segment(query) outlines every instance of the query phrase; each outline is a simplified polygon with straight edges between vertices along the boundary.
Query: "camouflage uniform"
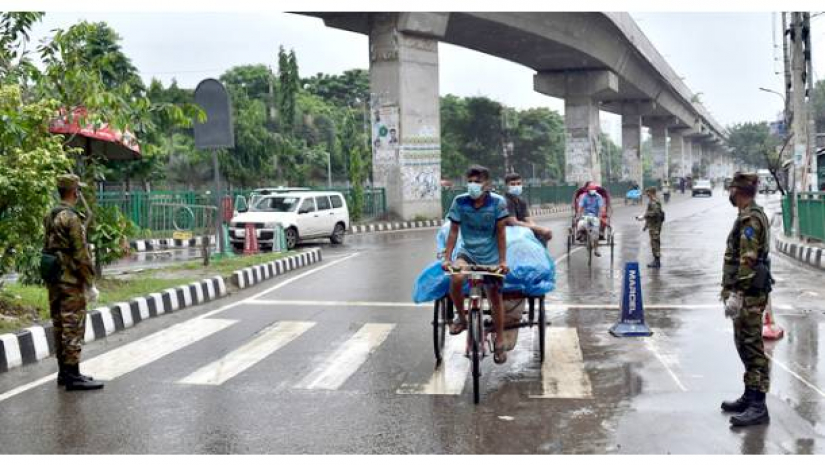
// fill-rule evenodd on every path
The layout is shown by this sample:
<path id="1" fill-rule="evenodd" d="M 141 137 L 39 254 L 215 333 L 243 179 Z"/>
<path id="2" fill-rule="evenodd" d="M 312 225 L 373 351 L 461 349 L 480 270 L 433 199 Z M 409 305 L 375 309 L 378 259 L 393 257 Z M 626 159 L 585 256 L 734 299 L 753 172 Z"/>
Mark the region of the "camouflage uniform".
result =
<path id="1" fill-rule="evenodd" d="M 80 359 L 81 345 L 85 335 L 86 303 L 85 289 L 92 284 L 94 277 L 94 266 L 88 250 L 84 228 L 80 214 L 68 203 L 63 202 L 44 218 L 45 234 L 44 249 L 55 251 L 60 260 L 63 272 L 58 281 L 47 285 L 51 317 L 53 321 L 56 357 L 61 365 L 77 365 Z M 59 178 L 58 185 L 76 182 L 76 178 L 67 176 Z"/>
<path id="2" fill-rule="evenodd" d="M 768 292 L 763 289 L 753 289 L 753 282 L 757 272 L 756 267 L 760 260 L 767 260 L 769 249 L 769 222 L 761 207 L 754 202 L 740 210 L 732 230 L 728 236 L 723 269 L 723 299 L 727 299 L 732 292 L 739 292 L 744 296 L 742 309 L 733 321 L 735 344 L 741 360 L 745 367 L 744 382 L 746 388 L 764 393 L 768 392 L 770 384 L 770 363 L 765 354 L 762 333 L 763 316 L 768 298 Z"/>
<path id="3" fill-rule="evenodd" d="M 645 223 L 645 228 L 648 230 L 649 234 L 653 257 L 657 259 L 660 258 L 662 218 L 662 211 L 661 202 L 658 200 L 651 199 L 648 204 L 644 217 Z"/>

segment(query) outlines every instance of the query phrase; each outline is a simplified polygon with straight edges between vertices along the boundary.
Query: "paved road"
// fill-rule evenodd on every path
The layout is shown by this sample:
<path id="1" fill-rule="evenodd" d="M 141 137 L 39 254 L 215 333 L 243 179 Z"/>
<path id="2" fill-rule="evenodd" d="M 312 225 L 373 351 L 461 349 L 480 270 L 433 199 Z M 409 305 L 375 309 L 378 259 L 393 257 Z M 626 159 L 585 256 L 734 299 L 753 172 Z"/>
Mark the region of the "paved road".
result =
<path id="1" fill-rule="evenodd" d="M 472 405 L 468 360 L 461 356 L 462 339 L 450 339 L 451 356 L 434 372 L 430 325 L 432 307 L 410 305 L 411 283 L 435 253 L 434 229 L 351 237 L 343 247 L 325 246 L 323 263 L 221 302 L 148 321 L 128 331 L 89 345 L 84 351 L 86 371 L 109 381 L 104 391 L 89 393 L 59 392 L 49 377 L 53 369 L 51 360 L 0 376 L 0 450 L 4 453 L 730 453 L 825 453 L 825 346 L 818 334 L 825 329 L 822 275 L 774 254 L 774 266 L 778 281 L 773 305 L 787 338 L 768 346 L 774 362 L 772 391 L 768 401 L 773 421 L 770 426 L 731 431 L 718 403 L 741 392 L 741 368 L 733 346 L 731 326 L 717 300 L 724 240 L 735 213 L 720 190 L 711 198 L 676 197 L 666 208 L 668 221 L 663 232 L 663 270 L 641 273 L 647 317 L 656 334 L 648 339 L 615 339 L 606 332 L 616 319 L 624 260 L 649 261 L 648 241 L 633 218 L 640 207 L 618 207 L 613 219 L 619 235 L 613 267 L 607 253 L 589 269 L 582 249 L 565 256 L 566 216 L 542 221 L 556 233 L 550 249 L 558 263 L 557 290 L 549 296 L 548 360 L 542 367 L 537 361 L 535 330 L 523 329 L 506 365 L 498 366 L 485 359 L 481 405 Z"/>

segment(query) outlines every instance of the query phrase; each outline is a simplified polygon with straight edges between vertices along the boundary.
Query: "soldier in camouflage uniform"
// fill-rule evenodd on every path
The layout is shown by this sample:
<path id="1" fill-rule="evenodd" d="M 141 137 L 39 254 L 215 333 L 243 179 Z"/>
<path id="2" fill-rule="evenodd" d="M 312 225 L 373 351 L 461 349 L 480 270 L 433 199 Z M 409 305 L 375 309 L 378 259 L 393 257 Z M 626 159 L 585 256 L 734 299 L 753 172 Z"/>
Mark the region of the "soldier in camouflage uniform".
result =
<path id="1" fill-rule="evenodd" d="M 82 343 L 85 333 L 87 294 L 93 290 L 94 268 L 87 246 L 85 232 L 80 214 L 74 208 L 78 200 L 81 183 L 76 175 L 61 175 L 57 183 L 62 202 L 44 218 L 45 235 L 44 250 L 57 256 L 62 269 L 61 275 L 54 281 L 47 284 L 51 317 L 53 322 L 56 358 L 59 366 L 57 382 L 68 390 L 89 390 L 102 388 L 103 384 L 80 374 L 79 367 Z"/>
<path id="2" fill-rule="evenodd" d="M 746 426 L 769 423 L 770 419 L 765 401 L 770 384 L 770 363 L 765 353 L 762 336 L 763 316 L 773 281 L 770 275 L 769 246 L 769 222 L 761 207 L 754 200 L 758 178 L 755 174 L 736 173 L 730 185 L 729 196 L 731 203 L 739 209 L 738 216 L 728 237 L 724 261 L 721 299 L 725 304 L 725 315 L 733 319 L 735 345 L 745 369 L 744 380 L 745 392 L 738 400 L 722 402 L 722 411 L 739 413 L 729 420 L 735 426 Z"/>
<path id="3" fill-rule="evenodd" d="M 647 265 L 651 268 L 661 268 L 660 258 L 661 238 L 661 230 L 664 219 L 664 214 L 661 204 L 656 195 L 656 187 L 648 187 L 645 192 L 649 200 L 646 212 L 643 216 L 636 217 L 639 220 L 645 220 L 645 225 L 644 230 L 649 231 L 650 242 L 654 261 Z"/>

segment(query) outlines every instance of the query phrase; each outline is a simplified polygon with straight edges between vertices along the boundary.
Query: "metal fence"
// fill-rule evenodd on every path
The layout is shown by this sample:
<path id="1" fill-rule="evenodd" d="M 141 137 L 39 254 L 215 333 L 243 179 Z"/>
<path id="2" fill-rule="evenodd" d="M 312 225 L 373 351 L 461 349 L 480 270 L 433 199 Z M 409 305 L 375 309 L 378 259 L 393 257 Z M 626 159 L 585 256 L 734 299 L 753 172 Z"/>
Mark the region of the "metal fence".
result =
<path id="1" fill-rule="evenodd" d="M 211 207 L 215 205 L 214 195 L 205 192 L 185 191 L 106 191 L 97 193 L 97 202 L 102 206 L 117 208 L 141 230 L 136 238 L 163 237 L 170 236 L 177 228 L 196 232 L 210 228 L 214 221 L 210 216 Z M 362 214 L 364 218 L 383 218 L 387 211 L 385 189 L 364 189 L 363 209 Z M 352 202 L 352 189 L 345 187 L 337 188 L 313 188 L 312 190 L 328 190 L 342 192 L 350 206 Z M 227 193 L 233 200 L 240 196 L 248 198 L 253 189 L 234 189 Z"/>
<path id="2" fill-rule="evenodd" d="M 797 200 L 799 223 L 799 236 L 802 238 L 807 238 L 825 242 L 825 193 L 821 192 L 805 192 L 801 193 L 797 193 Z M 786 236 L 791 236 L 793 232 L 792 229 L 792 198 L 789 194 L 782 198 L 783 228 Z"/>
<path id="3" fill-rule="evenodd" d="M 581 186 L 577 185 L 535 186 L 524 185 L 521 197 L 525 199 L 530 206 L 535 206 L 549 204 L 564 204 L 571 203 L 575 192 Z M 441 198 L 443 215 L 446 215 L 455 197 L 466 192 L 466 188 L 443 188 Z M 615 203 L 618 199 L 623 199 L 625 194 L 630 188 L 631 184 L 628 182 L 617 182 L 615 183 L 609 183 L 604 186 L 610 194 Z M 501 193 L 505 192 L 506 188 L 502 186 L 497 186 L 496 192 Z"/>

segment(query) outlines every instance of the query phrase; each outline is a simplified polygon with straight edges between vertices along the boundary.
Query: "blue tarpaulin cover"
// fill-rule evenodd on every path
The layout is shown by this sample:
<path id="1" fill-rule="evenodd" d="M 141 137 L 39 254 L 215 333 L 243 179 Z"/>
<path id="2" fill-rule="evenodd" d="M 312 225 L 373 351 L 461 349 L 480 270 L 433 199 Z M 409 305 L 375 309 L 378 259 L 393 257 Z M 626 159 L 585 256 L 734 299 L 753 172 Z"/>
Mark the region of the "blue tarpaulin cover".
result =
<path id="1" fill-rule="evenodd" d="M 520 293 L 531 296 L 540 296 L 555 290 L 555 264 L 547 249 L 536 238 L 529 228 L 518 226 L 508 226 L 506 230 L 507 250 L 507 262 L 511 271 L 505 276 L 504 293 Z M 413 300 L 417 303 L 437 300 L 445 296 L 449 291 L 450 278 L 441 268 L 441 260 L 436 260 L 426 267 L 418 277 L 413 288 Z M 445 250 L 451 224 L 447 220 L 436 235 L 437 250 L 440 254 Z M 455 259 L 462 244 L 460 233 L 452 258 Z"/>

